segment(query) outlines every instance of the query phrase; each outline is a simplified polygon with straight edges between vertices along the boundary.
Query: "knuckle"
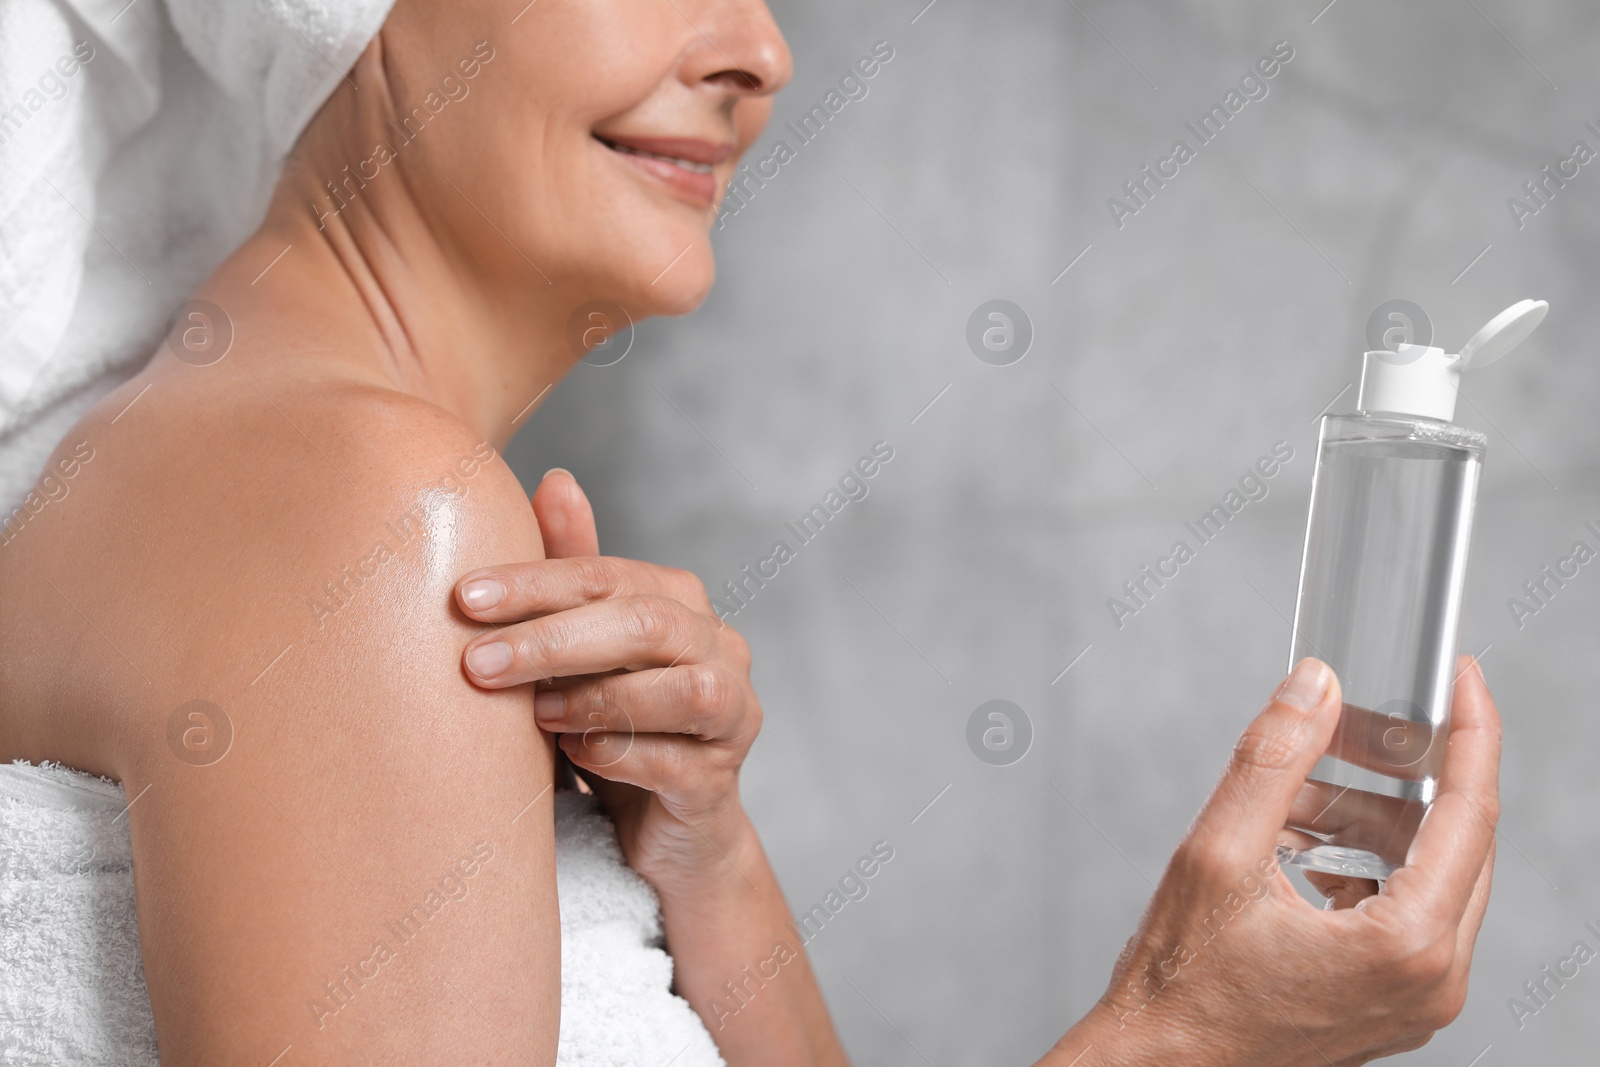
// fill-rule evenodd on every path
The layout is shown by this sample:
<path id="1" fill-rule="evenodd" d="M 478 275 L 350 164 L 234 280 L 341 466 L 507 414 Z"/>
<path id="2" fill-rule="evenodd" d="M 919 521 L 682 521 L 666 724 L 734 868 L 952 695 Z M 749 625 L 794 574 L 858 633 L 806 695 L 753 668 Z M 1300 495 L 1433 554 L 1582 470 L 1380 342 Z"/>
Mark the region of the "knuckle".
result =
<path id="1" fill-rule="evenodd" d="M 682 684 L 686 702 L 691 711 L 691 732 L 705 739 L 715 738 L 737 744 L 745 750 L 760 731 L 762 714 L 758 701 L 746 698 L 746 688 L 728 678 L 726 673 L 712 665 L 698 664 L 686 667 Z"/>
<path id="2" fill-rule="evenodd" d="M 675 753 L 684 766 L 685 780 L 680 793 L 685 796 L 691 795 L 706 798 L 722 795 L 742 763 L 742 755 L 732 751 L 726 742 L 711 741 L 695 745 L 682 747 Z"/>
<path id="3" fill-rule="evenodd" d="M 1173 857 L 1173 865 L 1186 881 L 1205 886 L 1223 885 L 1237 879 L 1246 861 L 1226 838 L 1203 832 L 1192 834 L 1180 844 Z"/>
<path id="4" fill-rule="evenodd" d="M 535 621 L 521 628 L 513 645 L 517 653 L 516 660 L 537 673 L 559 661 L 568 642 L 562 626 L 554 618 Z"/>
<path id="5" fill-rule="evenodd" d="M 579 687 L 588 691 L 581 701 L 582 721 L 589 725 L 610 731 L 626 729 L 628 722 L 625 709 L 614 686 L 607 684 L 607 680 L 601 679 L 592 685 Z"/>
<path id="6" fill-rule="evenodd" d="M 1455 947 L 1450 938 L 1410 934 L 1401 936 L 1395 945 L 1390 965 L 1403 982 L 1413 987 L 1428 989 L 1441 985 L 1450 973 L 1454 961 Z"/>
<path id="7" fill-rule="evenodd" d="M 583 557 L 569 561 L 572 568 L 572 576 L 580 597 L 586 601 L 608 600 L 620 591 L 623 579 L 621 567 L 613 557 Z"/>
<path id="8" fill-rule="evenodd" d="M 628 624 L 631 635 L 648 647 L 660 647 L 670 642 L 678 628 L 668 602 L 662 598 L 642 595 L 631 598 L 628 603 Z"/>
<path id="9" fill-rule="evenodd" d="M 720 795 L 730 789 L 743 762 L 744 752 L 730 745 L 717 745 L 715 749 L 713 759 L 714 772 L 708 785 L 712 787 L 714 794 Z"/>
<path id="10" fill-rule="evenodd" d="M 687 703 L 703 718 L 715 718 L 728 710 L 730 697 L 728 685 L 716 669 L 706 664 L 684 665 L 681 683 L 684 690 Z"/>
<path id="11" fill-rule="evenodd" d="M 730 658 L 743 670 L 748 670 L 752 662 L 752 653 L 747 639 L 738 631 L 730 626 L 725 626 L 722 632 L 724 645 Z"/>
<path id="12" fill-rule="evenodd" d="M 708 593 L 701 579 L 695 573 L 673 567 L 669 572 L 676 588 L 680 591 L 681 598 L 687 603 L 700 607 L 709 605 Z"/>
<path id="13" fill-rule="evenodd" d="M 699 783 L 703 775 L 685 759 L 681 752 L 669 748 L 657 761 L 655 772 L 660 791 L 676 797 L 688 795 Z"/>

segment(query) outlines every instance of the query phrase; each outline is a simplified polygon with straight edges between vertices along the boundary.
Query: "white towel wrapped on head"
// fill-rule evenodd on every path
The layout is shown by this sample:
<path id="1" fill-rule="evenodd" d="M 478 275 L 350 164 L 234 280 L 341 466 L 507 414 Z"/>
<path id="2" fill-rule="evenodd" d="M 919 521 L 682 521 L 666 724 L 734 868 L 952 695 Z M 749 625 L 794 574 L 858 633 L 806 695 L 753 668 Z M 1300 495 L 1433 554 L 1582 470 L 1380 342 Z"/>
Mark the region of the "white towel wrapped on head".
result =
<path id="1" fill-rule="evenodd" d="M 0 513 L 20 504 L 48 454 L 81 412 L 141 367 L 159 341 L 171 313 L 260 222 L 285 156 L 307 123 L 380 27 L 394 0 L 5 0 L 0 5 Z"/>
<path id="2" fill-rule="evenodd" d="M 11 1067 L 154 1067 L 158 1062 L 153 1022 L 139 954 L 125 801 L 122 786 L 59 766 L 0 763 L 0 1062 Z M 558 1066 L 571 1067 L 722 1067 L 723 1062 L 704 1024 L 685 1001 L 671 993 L 672 961 L 663 949 L 657 899 L 647 883 L 624 864 L 612 825 L 591 797 L 561 791 L 555 795 L 556 861 L 561 920 L 562 994 Z"/>

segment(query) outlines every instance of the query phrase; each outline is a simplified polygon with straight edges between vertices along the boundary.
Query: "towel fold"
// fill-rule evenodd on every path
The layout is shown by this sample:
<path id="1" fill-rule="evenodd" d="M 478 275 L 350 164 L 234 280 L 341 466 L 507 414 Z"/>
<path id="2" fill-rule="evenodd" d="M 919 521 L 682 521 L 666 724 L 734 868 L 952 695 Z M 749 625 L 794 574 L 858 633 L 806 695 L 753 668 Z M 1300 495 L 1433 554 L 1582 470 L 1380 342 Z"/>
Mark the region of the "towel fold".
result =
<path id="1" fill-rule="evenodd" d="M 158 1061 L 153 1022 L 138 948 L 128 823 L 122 786 L 55 765 L 18 764 L 0 765 L 0 1063 L 13 1067 L 155 1067 Z M 562 1000 L 558 1066 L 570 1067 L 723 1067 L 710 1034 L 688 1004 L 671 992 L 672 960 L 662 948 L 658 902 L 650 886 L 624 863 L 613 827 L 590 796 L 564 792 L 555 794 L 556 854 L 562 953 Z"/>
<path id="2" fill-rule="evenodd" d="M 171 311 L 260 223 L 284 158 L 304 127 L 382 24 L 393 0 L 6 0 L 0 7 L 0 512 L 9 512 L 23 499 L 49 452 L 81 413 L 142 366 L 160 339 Z"/>

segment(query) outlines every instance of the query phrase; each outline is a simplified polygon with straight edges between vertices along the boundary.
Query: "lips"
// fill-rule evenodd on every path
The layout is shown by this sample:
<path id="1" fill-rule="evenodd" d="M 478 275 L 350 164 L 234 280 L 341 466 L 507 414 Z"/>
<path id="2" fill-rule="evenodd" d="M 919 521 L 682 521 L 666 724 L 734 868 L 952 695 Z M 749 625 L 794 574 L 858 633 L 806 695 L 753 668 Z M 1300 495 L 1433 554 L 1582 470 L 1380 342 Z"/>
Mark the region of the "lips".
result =
<path id="1" fill-rule="evenodd" d="M 595 133 L 594 138 L 629 165 L 661 185 L 675 197 L 697 208 L 704 209 L 714 205 L 718 191 L 714 168 L 732 155 L 734 145 L 689 138 L 619 136 Z"/>

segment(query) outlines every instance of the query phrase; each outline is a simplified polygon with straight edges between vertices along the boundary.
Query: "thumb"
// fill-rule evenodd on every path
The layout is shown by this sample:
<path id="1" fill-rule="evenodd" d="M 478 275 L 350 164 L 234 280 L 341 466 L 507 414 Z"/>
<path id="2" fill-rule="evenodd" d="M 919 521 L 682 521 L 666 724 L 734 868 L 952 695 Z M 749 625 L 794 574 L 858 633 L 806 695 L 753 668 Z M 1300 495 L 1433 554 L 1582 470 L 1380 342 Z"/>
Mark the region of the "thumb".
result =
<path id="1" fill-rule="evenodd" d="M 1339 719 L 1341 693 L 1333 671 L 1318 659 L 1306 658 L 1299 662 L 1237 741 L 1226 770 L 1196 821 L 1192 834 L 1236 847 L 1249 857 L 1271 854 L 1305 778 L 1328 748 Z"/>
<path id="2" fill-rule="evenodd" d="M 554 468 L 545 474 L 530 501 L 543 539 L 547 558 L 554 559 L 599 555 L 598 539 L 592 508 L 586 496 L 571 473 L 561 468 Z"/>

